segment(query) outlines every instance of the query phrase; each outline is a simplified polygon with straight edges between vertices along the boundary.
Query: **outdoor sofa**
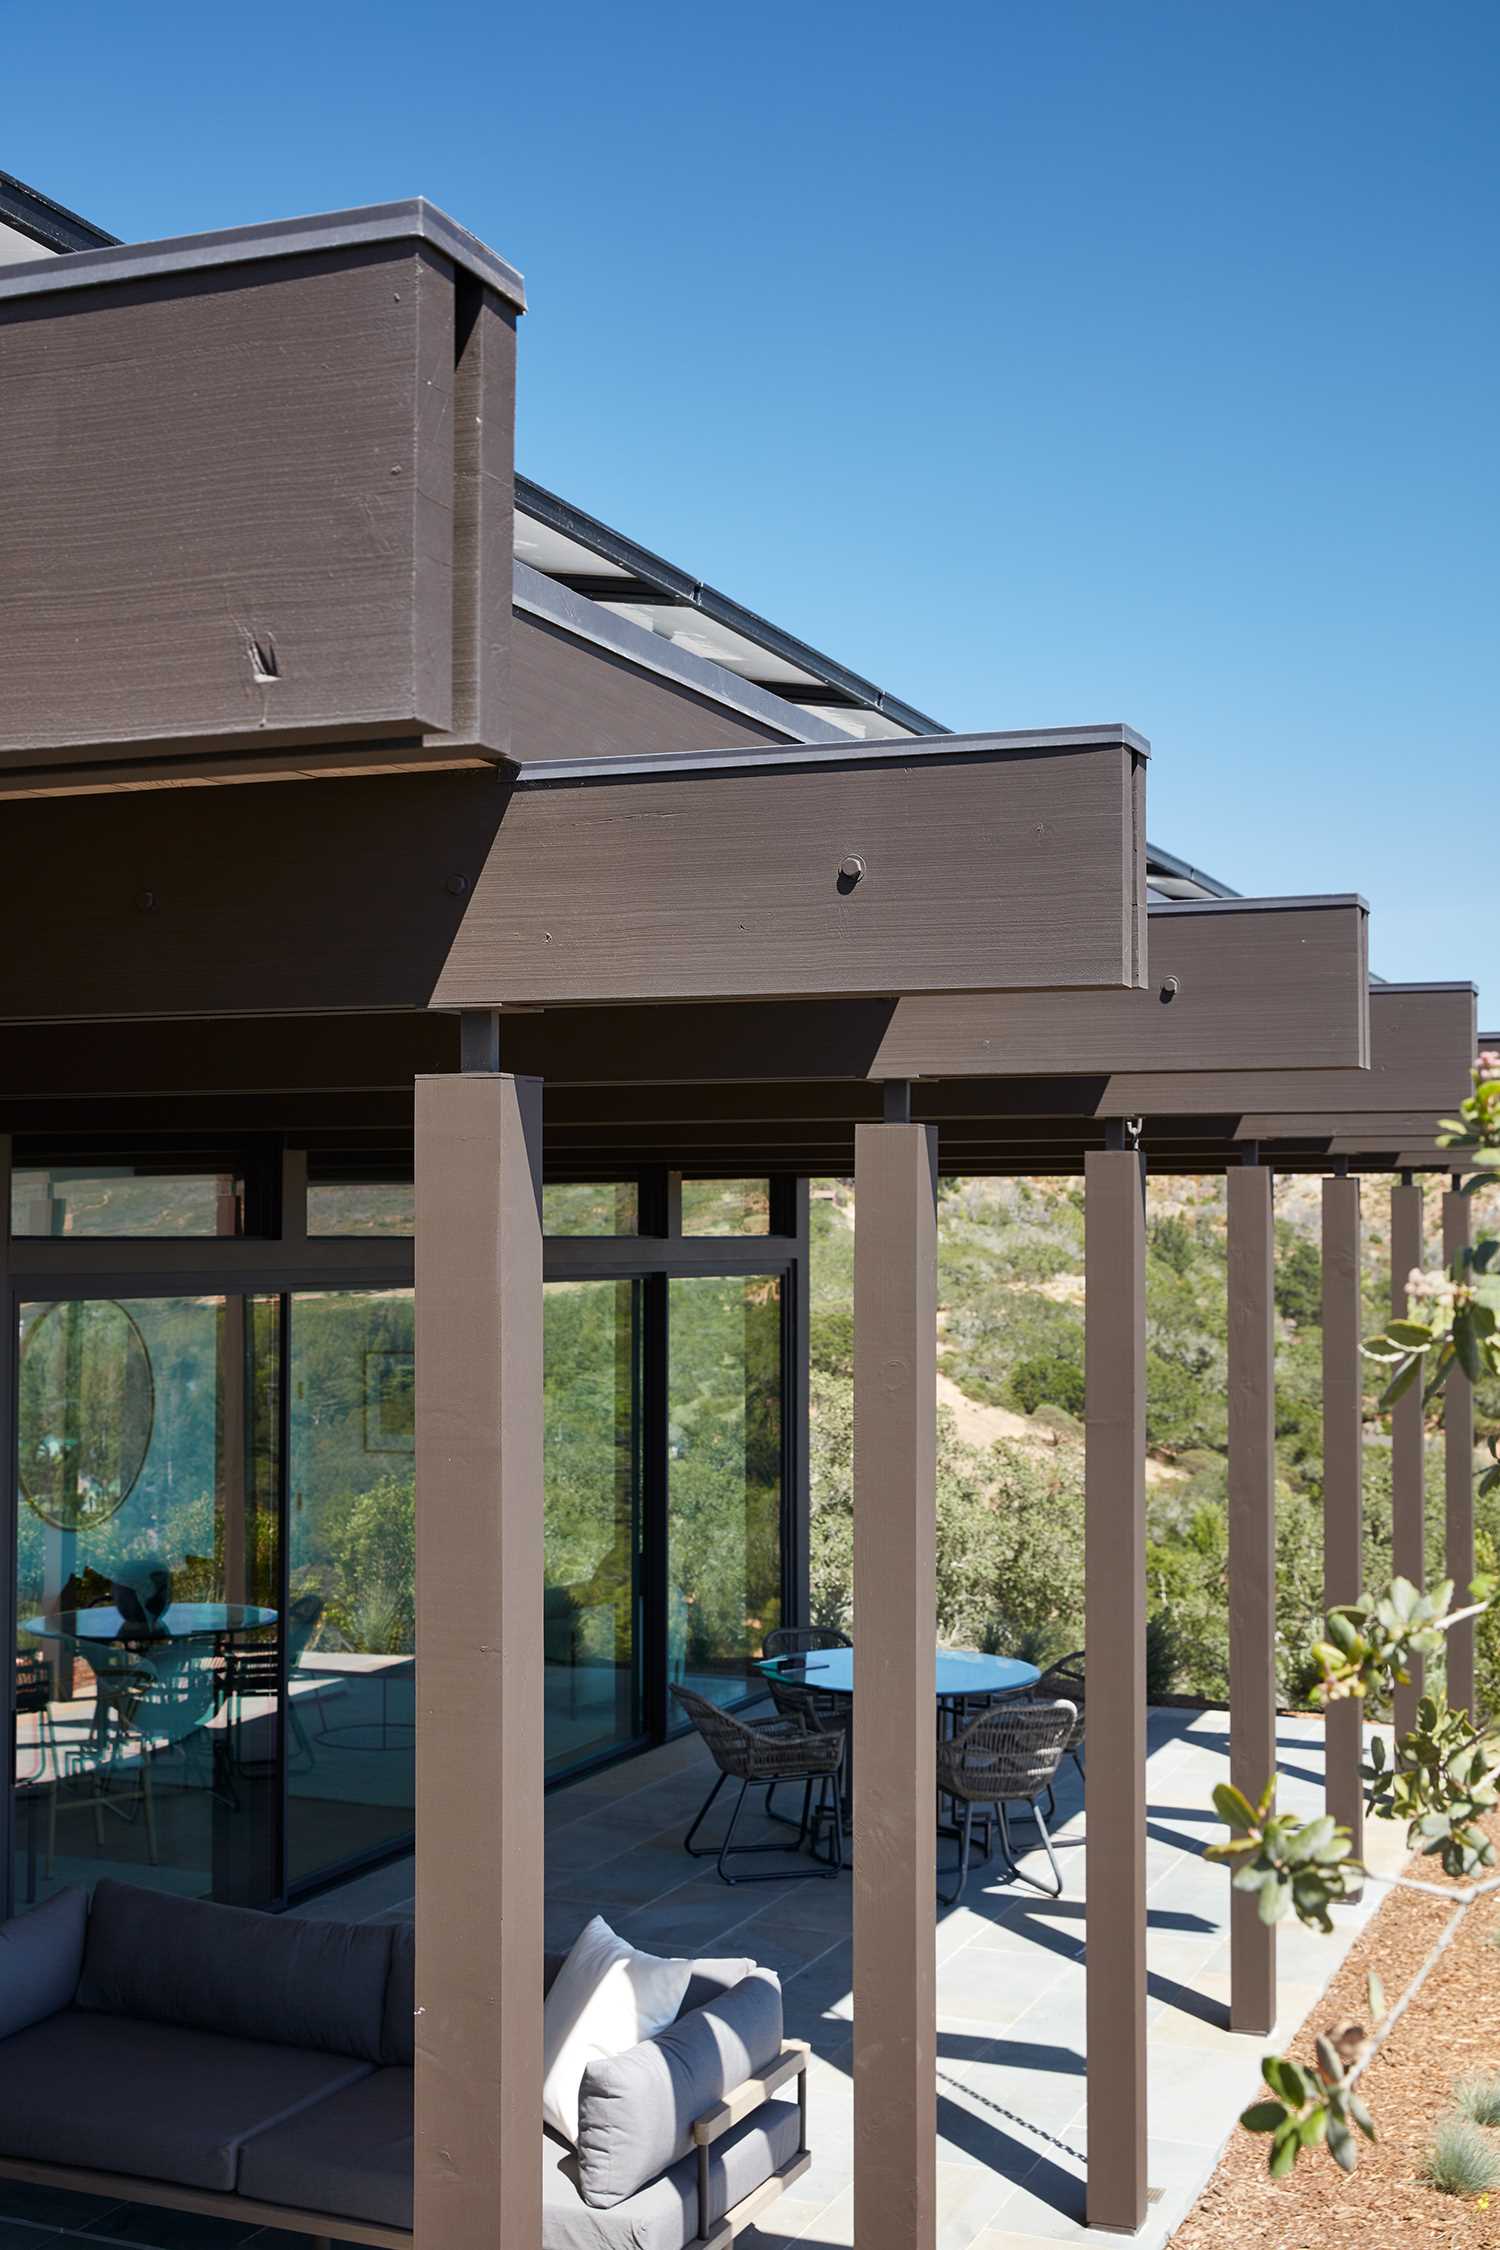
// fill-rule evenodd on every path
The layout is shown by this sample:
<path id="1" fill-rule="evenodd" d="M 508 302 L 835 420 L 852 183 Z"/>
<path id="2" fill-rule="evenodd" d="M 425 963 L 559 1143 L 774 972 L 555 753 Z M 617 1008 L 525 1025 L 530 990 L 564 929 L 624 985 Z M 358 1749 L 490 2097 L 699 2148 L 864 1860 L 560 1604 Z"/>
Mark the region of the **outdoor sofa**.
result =
<path id="1" fill-rule="evenodd" d="M 131 2201 L 241 2219 L 388 2249 L 412 2243 L 413 1942 L 410 1926 L 311 1922 L 204 1904 L 104 1880 L 92 1896 L 75 1889 L 0 1927 L 0 2179 L 56 2185 Z M 780 1985 L 760 1969 L 734 1983 L 699 1965 L 677 2018 L 662 2034 L 585 2073 L 578 2154 L 543 2130 L 544 2250 L 718 2250 L 751 2223 L 806 2166 L 805 2046 L 783 2041 Z"/>

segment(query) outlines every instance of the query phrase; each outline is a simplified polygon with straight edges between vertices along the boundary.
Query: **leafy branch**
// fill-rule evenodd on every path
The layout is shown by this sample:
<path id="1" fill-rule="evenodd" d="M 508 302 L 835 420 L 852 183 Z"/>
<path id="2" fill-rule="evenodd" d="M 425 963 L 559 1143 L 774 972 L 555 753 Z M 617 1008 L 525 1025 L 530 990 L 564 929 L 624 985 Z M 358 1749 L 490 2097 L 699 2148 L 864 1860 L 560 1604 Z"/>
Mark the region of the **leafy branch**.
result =
<path id="1" fill-rule="evenodd" d="M 1257 1895 L 1260 1920 L 1271 1926 L 1293 1911 L 1302 1922 L 1330 1934 L 1333 1927 L 1328 1908 L 1358 1892 L 1361 1867 L 1352 1857 L 1351 1834 L 1327 1815 L 1305 1822 L 1275 1811 L 1275 1785 L 1270 1781 L 1255 1806 L 1233 1785 L 1220 1784 L 1213 1790 L 1214 1806 L 1230 1831 L 1229 1839 L 1208 1846 L 1205 1857 L 1233 1867 L 1232 1888 Z"/>
<path id="2" fill-rule="evenodd" d="M 1449 1875 L 1466 1876 L 1495 1863 L 1495 1846 L 1477 1823 L 1500 1803 L 1500 1738 L 1478 1728 L 1467 1712 L 1453 1712 L 1442 1697 L 1428 1695 L 1419 1702 L 1416 1727 L 1398 1739 L 1389 1758 L 1382 1739 L 1373 1738 L 1364 1772 L 1368 1808 L 1377 1818 L 1406 1820 L 1410 1847 L 1439 1857 Z M 1260 1917 L 1269 1926 L 1293 1912 L 1305 1926 L 1332 1931 L 1330 1909 L 1356 1890 L 1361 1872 L 1349 1833 L 1326 1815 L 1304 1822 L 1276 1812 L 1274 1781 L 1255 1804 L 1230 1784 L 1214 1789 L 1214 1805 L 1230 1834 L 1207 1849 L 1207 1858 L 1233 1867 L 1233 1888 L 1256 1894 Z M 1449 1629 L 1486 1609 L 1494 1581 L 1476 1580 L 1470 1607 L 1453 1611 L 1451 1580 L 1427 1594 L 1400 1577 L 1377 1598 L 1332 1609 L 1312 1652 L 1321 1672 L 1318 1694 L 1324 1703 L 1364 1698 L 1409 1679 L 1416 1662 L 1440 1654 Z M 1365 2033 L 1356 2025 L 1318 2038 L 1315 2069 L 1273 2054 L 1262 2065 L 1268 2095 L 1245 2111 L 1240 2121 L 1248 2131 L 1270 2135 L 1268 2167 L 1276 2179 L 1289 2174 L 1303 2151 L 1321 2144 L 1346 2173 L 1357 2163 L 1356 2129 L 1373 2141 L 1374 2123 L 1351 2083 L 1365 2050 Z M 1378 1981 L 1371 1979 L 1372 2013 L 1379 2015 Z"/>
<path id="3" fill-rule="evenodd" d="M 1466 1712 L 1453 1712 L 1443 1699 L 1428 1696 L 1419 1701 L 1416 1727 L 1397 1741 L 1390 1763 L 1382 1739 L 1374 1737 L 1365 1769 L 1370 1809 L 1380 1818 L 1407 1820 L 1407 1844 L 1429 1856 L 1440 1856 L 1445 1874 L 1463 1879 L 1495 1864 L 1495 1846 L 1477 1822 L 1500 1803 L 1500 1739 L 1477 1728 Z"/>
<path id="4" fill-rule="evenodd" d="M 1271 2135 L 1267 2166 L 1273 2179 L 1289 2176 L 1303 2150 L 1323 2144 L 1342 2171 L 1353 2172 L 1357 2159 L 1356 2129 L 1374 2143 L 1377 2129 L 1368 2107 L 1354 2090 L 1354 2081 L 1369 2049 L 1369 2039 L 1362 2025 L 1349 2024 L 1319 2036 L 1315 2043 L 1316 2066 L 1310 2067 L 1273 2054 L 1263 2058 L 1262 2075 L 1270 2095 L 1243 2111 L 1240 2122 L 1248 2132 Z M 1384 2014 L 1384 2000 L 1378 1976 L 1368 1978 L 1372 2020 Z"/>

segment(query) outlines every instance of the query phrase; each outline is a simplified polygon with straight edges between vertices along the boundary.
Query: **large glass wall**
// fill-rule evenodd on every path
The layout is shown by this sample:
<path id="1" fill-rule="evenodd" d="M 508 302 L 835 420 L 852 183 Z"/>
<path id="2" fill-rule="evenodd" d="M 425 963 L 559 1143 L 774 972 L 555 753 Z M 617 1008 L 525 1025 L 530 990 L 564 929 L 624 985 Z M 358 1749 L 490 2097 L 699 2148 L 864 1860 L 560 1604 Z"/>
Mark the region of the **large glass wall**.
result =
<path id="1" fill-rule="evenodd" d="M 781 1381 L 782 1283 L 773 1276 L 692 1277 L 671 1279 L 668 1414 L 668 1678 L 725 1703 L 745 1698 L 749 1661 L 780 1620 L 782 1593 L 782 1506 L 783 1470 Z"/>
<path id="2" fill-rule="evenodd" d="M 297 1293 L 290 1298 L 288 1342 L 286 1879 L 289 1888 L 402 1841 L 413 1829 L 415 1733 L 415 1408 L 412 1292 L 389 1290 Z"/>
<path id="3" fill-rule="evenodd" d="M 277 1486 L 278 1306 L 275 1297 L 189 1296 L 154 1299 L 26 1302 L 19 1315 L 16 1744 L 18 1899 L 25 1904 L 104 1873 L 195 1894 L 250 1901 L 275 1895 L 277 1714 L 274 1655 L 279 1599 Z"/>
<path id="4" fill-rule="evenodd" d="M 263 1178 L 94 1165 L 24 1172 L 11 1226 L 19 1257 L 15 1709 L 15 1897 L 23 1906 L 105 1873 L 197 1895 L 268 1906 L 407 1843 L 414 1825 L 416 1508 L 413 1296 L 387 1231 L 410 1226 L 402 1183 L 316 1181 L 307 1216 L 330 1239 L 369 1232 L 368 1254 L 299 1237 L 287 1278 L 260 1290 L 243 1273 L 275 1266 L 238 1231 L 244 1209 L 275 1209 Z M 787 1471 L 782 1372 L 791 1266 L 784 1211 L 759 1182 L 701 1182 L 675 1206 L 664 1177 L 549 1187 L 546 1200 L 543 1685 L 549 1779 L 662 1737 L 677 1722 L 666 1687 L 686 1682 L 729 1704 L 753 1691 L 752 1661 L 782 1613 Z M 66 1238 L 91 1233 L 103 1242 L 118 1296 L 68 1297 L 87 1269 Z M 178 1236 L 176 1262 L 144 1238 L 132 1289 L 119 1249 L 138 1225 L 143 1238 Z M 765 1232 L 772 1207 L 784 1215 L 763 1249 L 707 1235 Z M 460 1708 L 449 1723 L 479 1731 L 487 1715 Z M 205 1291 L 206 1274 L 241 1283 Z"/>
<path id="5" fill-rule="evenodd" d="M 641 1282 L 593 1280 L 549 1283 L 545 1295 L 545 1379 L 544 1464 L 545 1548 L 544 1639 L 546 1756 L 549 1775 L 628 1745 L 642 1733 Z"/>

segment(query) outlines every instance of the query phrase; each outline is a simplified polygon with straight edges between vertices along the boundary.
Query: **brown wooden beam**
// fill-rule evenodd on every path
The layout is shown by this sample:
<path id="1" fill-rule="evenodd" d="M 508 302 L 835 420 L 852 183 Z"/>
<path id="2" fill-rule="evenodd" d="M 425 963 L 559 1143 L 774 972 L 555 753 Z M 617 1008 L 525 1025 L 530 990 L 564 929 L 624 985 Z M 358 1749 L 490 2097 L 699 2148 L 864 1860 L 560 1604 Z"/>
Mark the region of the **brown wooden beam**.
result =
<path id="1" fill-rule="evenodd" d="M 824 753 L 824 746 L 776 747 L 650 762 L 583 760 L 554 782 L 530 765 L 517 786 L 432 996 L 433 1005 L 467 1007 L 961 990 L 1129 987 L 1139 983 L 1146 866 L 1135 786 L 1141 753 L 1122 738 L 1028 750 L 979 734 Z"/>
<path id="2" fill-rule="evenodd" d="M 417 1720 L 415 2241 L 418 2250 L 492 2250 L 498 2231 L 521 2246 L 540 2242 L 540 2124 L 543 1910 L 543 1669 L 541 1088 L 536 1081 L 477 1074 L 418 1081 L 416 1139 L 417 1625 L 419 1655 Z"/>
<path id="3" fill-rule="evenodd" d="M 854 1320 L 854 1567 L 856 1707 L 854 1815 L 854 2232 L 862 2250 L 932 2250 L 936 2237 L 935 1739 L 933 1681 L 936 1635 L 936 1136 L 932 1128 L 905 1124 L 860 1125 L 856 1145 Z"/>
<path id="4" fill-rule="evenodd" d="M 1392 1571 L 1420 1588 L 1426 1584 L 1425 1525 L 1425 1447 L 1422 1385 L 1418 1381 L 1391 1409 L 1392 1483 Z M 1408 1303 L 1407 1279 L 1412 1270 L 1423 1267 L 1423 1190 L 1409 1183 L 1393 1185 L 1390 1191 L 1390 1301 L 1393 1318 L 1405 1318 Z M 1394 1687 L 1394 1720 L 1398 1736 L 1415 1727 L 1417 1705 L 1423 1686 L 1421 1658 L 1414 1660 L 1411 1682 Z"/>
<path id="5" fill-rule="evenodd" d="M 1234 1104 L 1224 1095 L 1216 1106 L 1239 1108 L 1245 1137 L 1266 1142 L 1284 1134 L 1319 1130 L 1320 1123 L 1357 1131 L 1362 1116 L 1377 1130 L 1376 1118 L 1401 1113 L 1424 1121 L 1463 1098 L 1470 1088 L 1470 1068 L 1475 1050 L 1475 991 L 1470 984 L 1437 983 L 1425 985 L 1379 984 L 1370 988 L 1370 1068 L 1355 1076 L 1341 1069 L 1245 1074 L 1245 1100 Z M 1176 1110 L 1175 1101 L 1160 1106 Z"/>
<path id="6" fill-rule="evenodd" d="M 1115 2231 L 1134 2232 L 1144 2221 L 1147 2205 L 1145 1535 L 1145 1277 L 1144 1162 L 1137 1153 L 1121 1149 L 1091 1152 L 1086 1161 L 1086 1635 L 1089 1674 L 1087 1952 L 1088 2223 Z"/>
<path id="7" fill-rule="evenodd" d="M 1361 1230 L 1360 1187 L 1356 1178 L 1335 1177 L 1324 1180 L 1322 1246 L 1325 1605 L 1357 1603 L 1363 1590 Z M 1325 1725 L 1325 1799 L 1327 1811 L 1352 1834 L 1355 1857 L 1361 1856 L 1363 1831 L 1362 1750 L 1363 1703 L 1348 1698 L 1328 1706 Z"/>
<path id="8" fill-rule="evenodd" d="M 1227 1176 L 1228 1282 L 1228 1538 L 1230 1781 L 1253 1802 L 1276 1773 L 1276 1530 L 1274 1222 L 1272 1173 L 1252 1162 Z M 1262 1922 L 1254 1894 L 1231 1891 L 1231 2028 L 1238 2032 L 1268 2034 L 1277 2016 L 1276 1929 Z"/>
<path id="9" fill-rule="evenodd" d="M 1474 1399 L 1472 1383 L 1455 1362 L 1446 1379 L 1444 1406 L 1445 1460 L 1445 1574 L 1455 1582 L 1454 1606 L 1464 1606 L 1475 1571 L 1474 1490 Z M 1455 1626 L 1447 1636 L 1447 1693 L 1452 1708 L 1473 1711 L 1475 1703 L 1475 1641 L 1473 1620 Z M 1443 1197 L 1443 1243 L 1445 1263 L 1451 1268 L 1471 1242 L 1472 1207 L 1456 1176 Z"/>

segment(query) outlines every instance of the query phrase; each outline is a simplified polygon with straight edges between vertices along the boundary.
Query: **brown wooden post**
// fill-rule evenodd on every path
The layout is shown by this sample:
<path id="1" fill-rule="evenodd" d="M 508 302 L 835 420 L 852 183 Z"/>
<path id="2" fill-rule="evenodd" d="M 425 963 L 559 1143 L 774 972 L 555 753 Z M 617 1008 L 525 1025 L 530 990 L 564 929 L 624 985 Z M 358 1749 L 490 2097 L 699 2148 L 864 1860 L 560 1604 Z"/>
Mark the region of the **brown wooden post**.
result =
<path id="1" fill-rule="evenodd" d="M 1322 1246 L 1325 1605 L 1357 1602 L 1362 1591 L 1362 1490 L 1361 1227 L 1359 1179 L 1342 1175 L 1324 1180 Z M 1325 1802 L 1327 1811 L 1352 1832 L 1355 1856 L 1361 1856 L 1363 1827 L 1362 1762 L 1362 1703 L 1352 1698 L 1328 1707 L 1325 1732 Z"/>
<path id="2" fill-rule="evenodd" d="M 1420 1588 L 1426 1584 L 1424 1423 L 1422 1388 L 1420 1380 L 1397 1401 L 1391 1411 L 1392 1469 L 1392 1571 Z M 1423 1193 L 1408 1171 L 1390 1191 L 1390 1299 L 1393 1318 L 1404 1318 L 1408 1309 L 1407 1280 L 1410 1272 L 1423 1266 Z M 1421 1659 L 1414 1660 L 1411 1682 L 1394 1688 L 1394 1719 L 1398 1735 L 1413 1729 L 1423 1684 Z"/>
<path id="3" fill-rule="evenodd" d="M 926 1125 L 890 1123 L 857 1126 L 854 1318 L 854 1551 L 856 1759 L 854 1858 L 854 2237 L 862 2250 L 931 2250 L 936 2241 L 935 1716 L 933 1671 L 936 1639 L 936 1130 Z"/>
<path id="4" fill-rule="evenodd" d="M 416 1079 L 417 1720 L 415 2241 L 418 2250 L 492 2250 L 500 2240 L 531 2250 L 541 2239 L 539 2143 L 543 1932 L 543 1668 L 541 1083 L 479 1073 Z"/>
<path id="5" fill-rule="evenodd" d="M 1253 1160 L 1228 1173 L 1228 1539 L 1230 1779 L 1253 1803 L 1276 1772 L 1276 1516 L 1273 1179 L 1270 1170 Z M 1276 1929 L 1262 1922 L 1254 1894 L 1231 1891 L 1231 2030 L 1264 2034 L 1271 2030 L 1277 2015 Z"/>
<path id="6" fill-rule="evenodd" d="M 1112 1147 L 1086 1156 L 1086 1635 L 1089 1685 L 1087 1947 L 1088 2223 L 1114 2231 L 1135 2232 L 1147 2210 L 1145 1535 L 1145 1294 L 1144 1159 L 1135 1151 Z"/>
<path id="7" fill-rule="evenodd" d="M 1455 1363 L 1446 1379 L 1444 1411 L 1445 1455 L 1445 1574 L 1455 1582 L 1454 1607 L 1465 1606 L 1475 1569 L 1474 1498 L 1474 1407 L 1472 1382 Z M 1467 1621 L 1447 1634 L 1447 1695 L 1452 1708 L 1473 1710 L 1475 1695 L 1475 1646 L 1473 1621 Z M 1443 1255 L 1450 1268 L 1471 1242 L 1471 1204 L 1456 1173 L 1443 1199 Z"/>

